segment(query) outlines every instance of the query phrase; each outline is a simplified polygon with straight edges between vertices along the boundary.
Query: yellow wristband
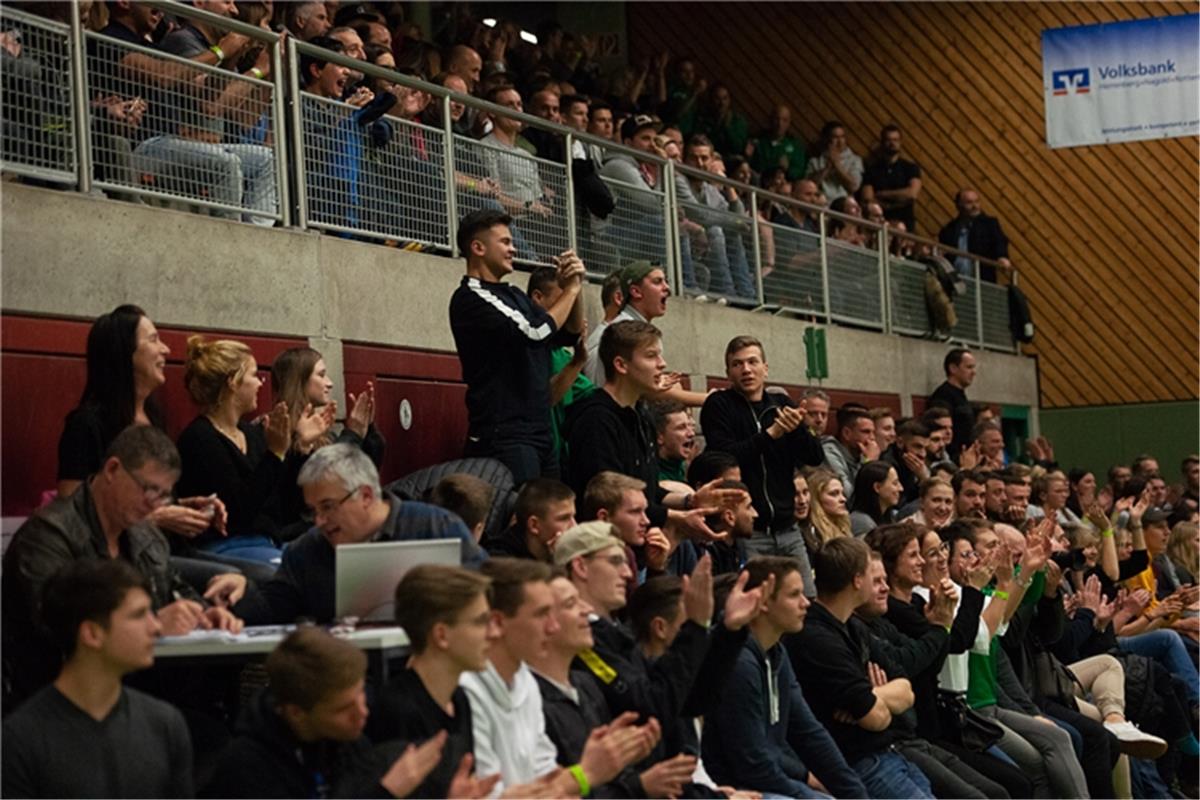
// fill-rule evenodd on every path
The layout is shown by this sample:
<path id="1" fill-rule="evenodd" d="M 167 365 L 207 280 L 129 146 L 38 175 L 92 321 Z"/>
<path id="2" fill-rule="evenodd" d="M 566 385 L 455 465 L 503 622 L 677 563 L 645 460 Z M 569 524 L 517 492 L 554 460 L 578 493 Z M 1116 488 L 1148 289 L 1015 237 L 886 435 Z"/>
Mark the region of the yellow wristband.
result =
<path id="1" fill-rule="evenodd" d="M 218 59 L 218 63 L 225 61 L 225 55 L 222 49 L 219 45 L 213 45 L 208 49 L 216 55 Z"/>
<path id="2" fill-rule="evenodd" d="M 477 187 L 477 180 L 472 179 L 467 182 L 467 188 L 473 192 Z"/>
<path id="3" fill-rule="evenodd" d="M 1101 537 L 1111 538 L 1114 536 L 1114 532 L 1112 528 L 1107 529 L 1101 532 Z"/>
<path id="4" fill-rule="evenodd" d="M 256 78 L 261 80 L 265 77 L 265 73 L 260 69 L 256 67 L 252 67 L 250 71 L 252 75 Z"/>
<path id="5" fill-rule="evenodd" d="M 1005 601 L 1009 599 L 1009 593 L 1005 591 L 996 589 L 998 590 L 994 590 L 992 594 L 993 598 Z"/>
<path id="6" fill-rule="evenodd" d="M 580 792 L 580 797 L 586 797 L 590 794 L 591 788 L 587 778 L 580 764 L 575 764 L 567 768 L 577 782 Z"/>

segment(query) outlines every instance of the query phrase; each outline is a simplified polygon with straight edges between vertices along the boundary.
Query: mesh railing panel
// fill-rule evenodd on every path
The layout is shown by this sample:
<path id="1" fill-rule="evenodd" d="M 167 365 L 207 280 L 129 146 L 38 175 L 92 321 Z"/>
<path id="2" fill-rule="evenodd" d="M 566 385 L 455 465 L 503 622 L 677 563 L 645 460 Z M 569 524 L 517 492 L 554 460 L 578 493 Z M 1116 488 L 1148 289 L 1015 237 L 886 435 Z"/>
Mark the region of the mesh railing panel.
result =
<path id="1" fill-rule="evenodd" d="M 1015 349 L 1009 324 L 1008 293 L 1007 287 L 983 282 L 980 287 L 982 298 L 983 344 L 987 346 L 1007 350 Z"/>
<path id="2" fill-rule="evenodd" d="M 967 279 L 964 293 L 955 297 L 953 302 L 957 317 L 957 323 L 951 332 L 951 338 L 970 343 L 979 343 L 979 336 L 977 323 L 978 317 L 976 303 L 977 285 L 974 279 Z"/>
<path id="3" fill-rule="evenodd" d="M 577 218 L 585 224 L 577 224 L 577 238 L 581 253 L 590 274 L 604 275 L 633 261 L 642 260 L 663 266 L 674 291 L 680 291 L 669 266 L 672 262 L 667 249 L 673 248 L 666 231 L 667 198 L 663 166 L 652 164 L 647 170 L 657 177 L 652 189 L 641 176 L 633 177 L 633 171 L 641 172 L 643 164 L 627 154 L 590 147 L 594 152 L 601 179 L 611 194 L 615 205 L 614 209 L 604 221 L 582 211 Z"/>
<path id="4" fill-rule="evenodd" d="M 373 119 L 354 106 L 304 93 L 302 109 L 305 189 L 311 226 L 359 234 L 375 238 L 442 249 L 449 249 L 445 171 L 444 133 L 437 129 L 389 116 Z"/>
<path id="5" fill-rule="evenodd" d="M 0 6 L 0 154 L 5 170 L 59 183 L 75 183 L 77 179 L 77 157 L 71 84 L 71 55 L 69 29 L 65 26 L 14 11 L 7 6 Z"/>
<path id="6" fill-rule="evenodd" d="M 487 179 L 499 185 L 500 197 L 489 197 L 477 191 L 457 190 L 456 199 L 459 218 L 481 208 L 502 208 L 514 218 L 512 229 L 519 260 L 530 264 L 551 265 L 553 258 L 568 249 L 567 186 L 566 166 L 537 158 L 521 148 L 507 148 L 455 135 L 455 168 L 478 182 Z"/>
<path id="7" fill-rule="evenodd" d="M 925 281 L 926 267 L 919 263 L 893 258 L 890 262 L 890 309 L 892 331 L 917 335 L 927 335 L 931 330 L 925 296 Z"/>
<path id="8" fill-rule="evenodd" d="M 154 54 L 110 37 L 87 33 L 87 90 L 91 102 L 95 183 L 102 188 L 161 199 L 173 203 L 210 209 L 212 215 L 270 225 L 281 218 L 274 143 L 278 137 L 273 114 L 272 83 L 165 54 Z"/>
<path id="9" fill-rule="evenodd" d="M 830 312 L 833 316 L 857 323 L 883 326 L 880 290 L 880 269 L 878 252 L 832 240 L 827 240 Z"/>
<path id="10" fill-rule="evenodd" d="M 760 228 L 760 236 L 763 240 L 763 250 L 774 249 L 774 266 L 764 269 L 763 284 L 764 303 L 783 308 L 820 314 L 825 314 L 819 235 L 782 225 L 764 223 Z"/>
<path id="11" fill-rule="evenodd" d="M 757 302 L 758 293 L 755 278 L 755 268 L 751 221 L 749 214 L 742 214 L 697 203 L 680 202 L 681 220 L 680 230 L 683 282 L 686 291 L 705 294 L 712 298 L 722 297 L 731 301 L 745 304 Z"/>

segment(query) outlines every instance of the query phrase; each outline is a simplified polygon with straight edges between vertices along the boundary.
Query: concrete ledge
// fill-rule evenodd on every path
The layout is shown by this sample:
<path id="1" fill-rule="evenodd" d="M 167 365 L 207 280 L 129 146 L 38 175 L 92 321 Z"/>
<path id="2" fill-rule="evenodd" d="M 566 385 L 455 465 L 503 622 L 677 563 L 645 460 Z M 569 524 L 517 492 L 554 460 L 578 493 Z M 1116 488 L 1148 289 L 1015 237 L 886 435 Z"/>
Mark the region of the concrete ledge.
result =
<path id="1" fill-rule="evenodd" d="M 137 302 L 164 324 L 301 336 L 325 343 L 352 341 L 447 351 L 455 349 L 448 322 L 448 301 L 462 276 L 462 262 L 297 230 L 269 230 L 216 218 L 5 182 L 0 230 L 0 263 L 5 311 L 86 318 L 97 316 L 124 302 Z M 670 368 L 695 376 L 722 375 L 724 344 L 735 335 L 750 333 L 764 340 L 773 381 L 806 384 L 802 321 L 672 298 L 668 315 L 661 320 Z M 900 394 L 904 412 L 911 411 L 911 395 L 927 395 L 942 379 L 944 344 L 832 326 L 827 329 L 830 387 Z M 1036 361 L 1027 357 L 981 352 L 979 375 L 970 395 L 991 402 L 1038 407 Z M 589 319 L 599 318 L 598 286 L 587 287 Z"/>

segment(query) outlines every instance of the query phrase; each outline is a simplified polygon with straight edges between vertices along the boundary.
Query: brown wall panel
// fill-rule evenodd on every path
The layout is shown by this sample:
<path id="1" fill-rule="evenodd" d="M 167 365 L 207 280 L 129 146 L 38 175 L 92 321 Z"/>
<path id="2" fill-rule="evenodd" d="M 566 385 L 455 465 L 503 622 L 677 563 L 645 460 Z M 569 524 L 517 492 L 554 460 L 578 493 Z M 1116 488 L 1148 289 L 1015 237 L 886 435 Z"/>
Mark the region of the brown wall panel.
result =
<path id="1" fill-rule="evenodd" d="M 922 165 L 924 188 L 916 210 L 920 233 L 932 235 L 955 214 L 952 196 L 967 183 L 981 191 L 987 212 L 1000 217 L 1038 325 L 1038 341 L 1027 350 L 1040 356 L 1042 405 L 1048 407 L 1195 399 L 1200 378 L 1196 344 L 1198 326 L 1197 244 L 1200 239 L 1200 165 L 1195 138 L 1052 150 L 1046 147 L 1040 37 L 1043 29 L 1197 12 L 1197 3 L 852 3 L 626 4 L 632 53 L 667 51 L 696 58 L 702 76 L 727 84 L 754 132 L 777 102 L 791 105 L 795 132 L 811 142 L 826 118 L 844 121 L 855 153 L 866 156 L 881 125 L 894 120 L 904 129 L 907 155 Z"/>

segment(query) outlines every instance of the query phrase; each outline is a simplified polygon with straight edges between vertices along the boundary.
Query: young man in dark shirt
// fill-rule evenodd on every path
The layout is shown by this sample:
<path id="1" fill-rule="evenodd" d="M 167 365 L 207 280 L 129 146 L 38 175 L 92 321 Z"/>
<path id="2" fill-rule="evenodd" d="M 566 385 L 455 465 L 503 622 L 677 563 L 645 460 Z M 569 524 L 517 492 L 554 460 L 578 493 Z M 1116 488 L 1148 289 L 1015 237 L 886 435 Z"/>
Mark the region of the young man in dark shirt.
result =
<path id="1" fill-rule="evenodd" d="M 796 559 L 768 555 L 750 560 L 746 586 L 761 590 L 759 612 L 749 625 L 750 634 L 740 653 L 733 673 L 725 686 L 720 702 L 706 718 L 702 744 L 705 767 L 715 781 L 779 796 L 805 798 L 828 796 L 814 788 L 814 774 L 825 790 L 840 798 L 865 798 L 870 796 L 859 777 L 850 769 L 831 736 L 814 715 L 797 682 L 781 638 L 802 631 L 809 605 Z"/>
<path id="2" fill-rule="evenodd" d="M 902 133 L 896 124 L 888 124 L 880 131 L 879 150 L 866 168 L 862 183 L 862 197 L 864 206 L 871 201 L 878 201 L 883 208 L 887 220 L 904 222 L 907 232 L 916 233 L 914 206 L 921 189 L 921 169 L 917 164 L 901 157 L 902 147 Z"/>
<path id="3" fill-rule="evenodd" d="M 956 461 L 961 450 L 970 443 L 972 430 L 975 423 L 975 415 L 965 391 L 974 380 L 976 373 L 976 359 L 970 351 L 962 348 L 956 348 L 949 351 L 945 357 L 943 365 L 946 380 L 936 388 L 929 398 L 929 406 L 942 406 L 951 412 L 953 423 L 953 439 L 947 450 L 949 457 Z"/>
<path id="4" fill-rule="evenodd" d="M 440 733 L 419 744 L 394 742 L 374 748 L 362 734 L 368 717 L 365 689 L 366 657 L 361 650 L 317 627 L 300 627 L 279 644 L 265 662 L 270 687 L 245 708 L 235 734 L 204 794 L 213 797 L 243 798 L 347 796 L 366 797 L 409 797 L 437 764 L 447 737 Z"/>
<path id="5" fill-rule="evenodd" d="M 908 678 L 888 678 L 881 667 L 870 660 L 869 641 L 847 623 L 856 609 L 871 600 L 873 593 L 868 574 L 870 550 L 863 540 L 842 536 L 827 542 L 814 555 L 813 564 L 817 585 L 817 600 L 809 611 L 804 631 L 786 642 L 799 681 L 818 719 L 831 733 L 847 761 L 861 779 L 872 797 L 933 798 L 929 781 L 918 768 L 894 750 L 894 744 L 906 737 L 903 731 L 893 725 L 893 717 L 911 709 L 915 698 Z"/>
<path id="6" fill-rule="evenodd" d="M 805 424 L 806 402 L 796 406 L 787 395 L 766 391 L 768 367 L 762 342 L 754 337 L 743 335 L 730 340 L 725 351 L 726 370 L 731 386 L 708 397 L 701 412 L 701 421 L 708 448 L 729 453 L 736 457 L 756 511 L 755 531 L 746 546 L 755 554 L 792 556 L 804 561 L 804 574 L 808 576 L 806 548 L 794 518 L 794 473 L 797 468 L 820 465 L 825 458 L 820 443 Z"/>
<path id="7" fill-rule="evenodd" d="M 55 682 L 34 695 L 4 722 L 0 791 L 6 797 L 193 797 L 191 744 L 184 718 L 174 707 L 122 685 L 123 677 L 153 665 L 153 647 L 162 627 L 152 610 L 149 582 L 131 566 L 120 559 L 74 561 L 46 582 L 42 608 L 42 620 L 68 658 Z"/>
<path id="8" fill-rule="evenodd" d="M 489 578 L 460 568 L 437 565 L 421 565 L 407 572 L 396 589 L 396 616 L 409 638 L 412 654 L 405 668 L 394 674 L 373 704 L 367 730 L 372 741 L 400 740 L 418 743 L 445 731 L 445 744 L 435 767 L 411 794 L 416 797 L 447 797 L 456 771 L 470 772 L 474 746 L 470 703 L 458 680 L 463 672 L 486 669 L 489 650 L 499 631 L 492 622 L 488 600 Z M 497 774 L 491 781 L 492 786 L 500 778 Z"/>
<path id="9" fill-rule="evenodd" d="M 576 517 L 575 493 L 560 481 L 548 478 L 536 478 L 525 483 L 518 494 L 514 509 L 515 523 L 484 543 L 489 555 L 534 559 L 548 563 L 552 561 L 551 546 L 563 532 L 575 525 Z"/>
<path id="10" fill-rule="evenodd" d="M 713 537 L 702 517 L 713 512 L 724 502 L 734 503 L 744 494 L 740 491 L 718 489 L 715 481 L 699 488 L 694 494 L 668 493 L 658 487 L 658 450 L 653 426 L 641 409 L 639 402 L 656 395 L 664 367 L 660 330 L 648 323 L 630 320 L 615 322 L 606 328 L 600 340 L 600 359 L 607 377 L 602 388 L 570 409 L 567 426 L 570 456 L 570 484 L 578 496 L 585 496 L 588 483 L 596 474 L 608 470 L 638 478 L 646 484 L 647 514 L 652 526 L 662 528 L 670 524 L 682 539 L 688 536 Z"/>
<path id="11" fill-rule="evenodd" d="M 467 389 L 466 401 L 469 415 L 467 456 L 493 456 L 509 466 L 517 486 L 534 477 L 558 477 L 559 471 L 551 437 L 550 402 L 551 354 L 555 347 L 572 345 L 582 330 L 584 321 L 581 289 L 585 271 L 582 261 L 570 250 L 557 257 L 558 282 L 563 291 L 555 303 L 545 310 L 535 305 L 522 290 L 501 282 L 512 271 L 516 250 L 509 216 L 499 211 L 486 209 L 468 214 L 459 224 L 456 243 L 467 262 L 467 273 L 450 301 L 450 322 Z"/>

